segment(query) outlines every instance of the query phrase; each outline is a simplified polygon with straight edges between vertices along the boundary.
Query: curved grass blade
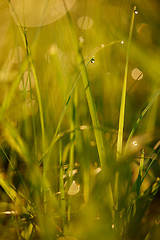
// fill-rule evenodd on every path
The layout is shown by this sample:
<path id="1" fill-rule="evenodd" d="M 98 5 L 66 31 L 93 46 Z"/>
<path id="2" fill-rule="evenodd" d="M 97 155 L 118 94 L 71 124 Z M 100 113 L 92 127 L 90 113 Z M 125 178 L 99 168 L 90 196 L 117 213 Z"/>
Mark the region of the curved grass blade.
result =
<path id="1" fill-rule="evenodd" d="M 7 184 L 9 183 L 6 183 L 6 181 L 0 177 L 0 185 L 4 190 L 9 197 L 12 201 L 15 201 L 17 197 L 17 193 L 12 187 Z"/>
<path id="2" fill-rule="evenodd" d="M 140 122 L 150 108 L 153 104 L 157 98 L 160 94 L 160 89 L 159 89 L 150 101 L 139 117 L 136 122 L 128 138 L 125 148 L 125 153 L 127 150 L 128 145 L 136 130 Z"/>
<path id="3" fill-rule="evenodd" d="M 27 201 L 29 205 L 30 204 L 31 206 L 31 204 L 30 200 L 27 199 L 25 195 L 20 192 L 17 192 L 12 185 L 10 185 L 4 178 L 3 180 L 3 176 L 2 178 L 0 174 L 0 185 L 6 193 L 10 199 L 14 202 L 14 201 L 19 200 L 19 202 L 23 199 Z M 23 208 L 25 212 L 25 210 L 27 209 Z"/>

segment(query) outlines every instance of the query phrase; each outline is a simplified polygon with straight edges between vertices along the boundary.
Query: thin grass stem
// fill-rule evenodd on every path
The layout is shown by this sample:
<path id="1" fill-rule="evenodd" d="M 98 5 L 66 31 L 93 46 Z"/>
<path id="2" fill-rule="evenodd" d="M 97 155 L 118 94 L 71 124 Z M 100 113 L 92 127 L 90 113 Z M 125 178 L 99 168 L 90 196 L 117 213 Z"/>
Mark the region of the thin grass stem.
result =
<path id="1" fill-rule="evenodd" d="M 64 183 L 63 176 L 64 174 L 62 158 L 62 141 L 59 141 L 59 157 L 60 173 L 60 183 L 59 187 L 60 191 L 61 199 L 60 198 L 62 213 L 63 225 L 63 229 L 65 232 L 66 222 L 66 205 L 65 196 Z"/>
<path id="2" fill-rule="evenodd" d="M 150 108 L 156 100 L 157 98 L 160 94 L 160 89 L 159 89 L 150 101 L 141 114 L 137 120 L 130 134 L 129 135 L 127 142 L 125 146 L 125 151 L 123 152 L 126 152 L 128 147 L 128 145 L 136 130 L 140 122 Z"/>
<path id="3" fill-rule="evenodd" d="M 34 63 L 31 52 L 28 41 L 27 36 L 26 29 L 27 28 L 22 26 L 16 13 L 13 6 L 12 5 L 11 1 L 7 0 L 6 0 L 8 4 L 10 9 L 14 15 L 15 18 L 18 23 L 18 27 L 24 43 L 26 49 L 28 61 L 30 65 L 33 75 L 35 82 L 36 89 L 37 95 L 38 104 L 39 108 L 40 120 L 41 124 L 42 138 L 43 153 L 44 153 L 45 145 L 45 136 L 44 123 L 43 112 L 41 96 L 39 86 L 38 80 L 36 72 Z"/>
<path id="4" fill-rule="evenodd" d="M 135 14 L 136 7 L 134 5 L 134 7 L 131 20 L 129 35 L 127 51 L 126 62 L 125 66 L 125 70 L 123 86 L 121 100 L 120 112 L 119 119 L 118 137 L 117 142 L 117 159 L 122 152 L 123 136 L 124 123 L 125 113 L 126 95 L 127 83 L 128 71 L 129 57 L 131 42 L 132 35 L 134 22 Z"/>

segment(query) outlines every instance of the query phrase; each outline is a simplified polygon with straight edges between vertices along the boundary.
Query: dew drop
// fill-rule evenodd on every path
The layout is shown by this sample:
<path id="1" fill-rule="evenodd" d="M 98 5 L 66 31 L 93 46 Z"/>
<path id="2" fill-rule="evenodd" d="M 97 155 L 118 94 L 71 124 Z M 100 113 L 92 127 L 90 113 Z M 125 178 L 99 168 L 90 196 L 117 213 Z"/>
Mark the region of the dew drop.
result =
<path id="1" fill-rule="evenodd" d="M 124 41 L 122 39 L 121 44 L 124 44 Z"/>
<path id="2" fill-rule="evenodd" d="M 138 12 L 137 9 L 136 11 L 135 9 L 134 12 L 137 16 Z"/>
<path id="3" fill-rule="evenodd" d="M 93 57 L 91 60 L 91 63 L 95 63 L 95 59 Z"/>
<path id="4" fill-rule="evenodd" d="M 116 228 L 115 227 L 114 223 L 113 225 L 112 223 L 112 229 Z"/>
<path id="5" fill-rule="evenodd" d="M 137 144 L 138 146 L 137 141 L 133 141 L 132 145 L 133 144 L 135 146 L 137 146 Z"/>

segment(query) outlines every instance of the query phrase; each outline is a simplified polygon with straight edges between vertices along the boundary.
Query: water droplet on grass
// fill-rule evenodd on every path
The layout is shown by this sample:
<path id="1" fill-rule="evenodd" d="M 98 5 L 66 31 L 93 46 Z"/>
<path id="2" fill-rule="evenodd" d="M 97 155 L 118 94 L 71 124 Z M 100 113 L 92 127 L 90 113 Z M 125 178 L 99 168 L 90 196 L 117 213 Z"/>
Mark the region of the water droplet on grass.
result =
<path id="1" fill-rule="evenodd" d="M 113 223 L 112 225 L 112 229 L 115 229 L 115 225 Z"/>
<path id="2" fill-rule="evenodd" d="M 138 12 L 137 9 L 136 11 L 135 9 L 134 12 L 137 16 Z"/>
<path id="3" fill-rule="evenodd" d="M 95 59 L 93 57 L 91 60 L 91 63 L 95 63 Z"/>
<path id="4" fill-rule="evenodd" d="M 133 141 L 132 145 L 133 144 L 135 146 L 137 146 L 137 144 L 138 146 L 137 141 Z"/>

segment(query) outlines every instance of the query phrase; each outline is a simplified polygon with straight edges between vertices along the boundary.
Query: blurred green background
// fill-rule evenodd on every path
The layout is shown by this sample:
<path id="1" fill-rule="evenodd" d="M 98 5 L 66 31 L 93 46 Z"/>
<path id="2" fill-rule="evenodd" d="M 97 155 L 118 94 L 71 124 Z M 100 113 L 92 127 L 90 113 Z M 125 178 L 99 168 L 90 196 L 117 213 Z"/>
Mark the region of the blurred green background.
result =
<path id="1" fill-rule="evenodd" d="M 129 147 L 130 154 L 120 162 L 116 163 L 116 151 L 120 106 L 127 51 L 127 47 L 132 14 L 134 5 L 138 11 L 135 18 L 129 58 L 123 148 L 137 119 L 159 88 L 160 65 L 160 35 L 159 31 L 160 23 L 159 13 L 160 9 L 159 0 L 134 0 L 66 0 L 66 4 L 69 9 L 67 14 L 63 1 L 36 1 L 22 2 L 15 0 L 8 1 L 0 0 L 0 133 L 0 177 L 1 181 L 0 198 L 0 239 L 65 239 L 69 240 L 80 239 L 159 239 L 159 198 L 157 194 L 153 206 L 149 208 L 153 192 L 153 184 L 160 175 L 160 166 L 158 153 L 160 129 L 160 123 L 159 98 L 155 101 L 138 127 Z M 105 174 L 100 173 L 101 167 L 91 119 L 82 79 L 78 77 L 81 71 L 78 50 L 82 55 L 85 63 L 89 62 L 86 68 L 95 103 L 106 152 L 106 165 Z M 144 160 L 147 165 L 152 158 L 152 153 L 156 154 L 157 160 L 150 171 L 141 195 L 134 195 L 134 182 L 137 177 L 142 149 L 145 154 Z M 59 138 L 46 156 L 44 155 L 51 143 L 65 107 L 65 114 L 57 135 Z M 40 108 L 35 74 L 38 81 L 41 101 L 45 135 L 43 140 L 42 120 L 40 116 Z M 119 182 L 117 190 L 115 183 L 115 177 L 119 171 Z M 69 100 L 66 105 L 68 97 L 77 78 L 78 79 Z M 23 39 L 28 43 L 30 53 L 25 45 Z M 16 25 L 19 18 L 20 26 Z M 149 192 L 143 192 L 150 187 Z M 117 204 L 116 199 L 117 194 L 119 199 Z M 35 70 L 33 74 L 33 65 Z"/>

